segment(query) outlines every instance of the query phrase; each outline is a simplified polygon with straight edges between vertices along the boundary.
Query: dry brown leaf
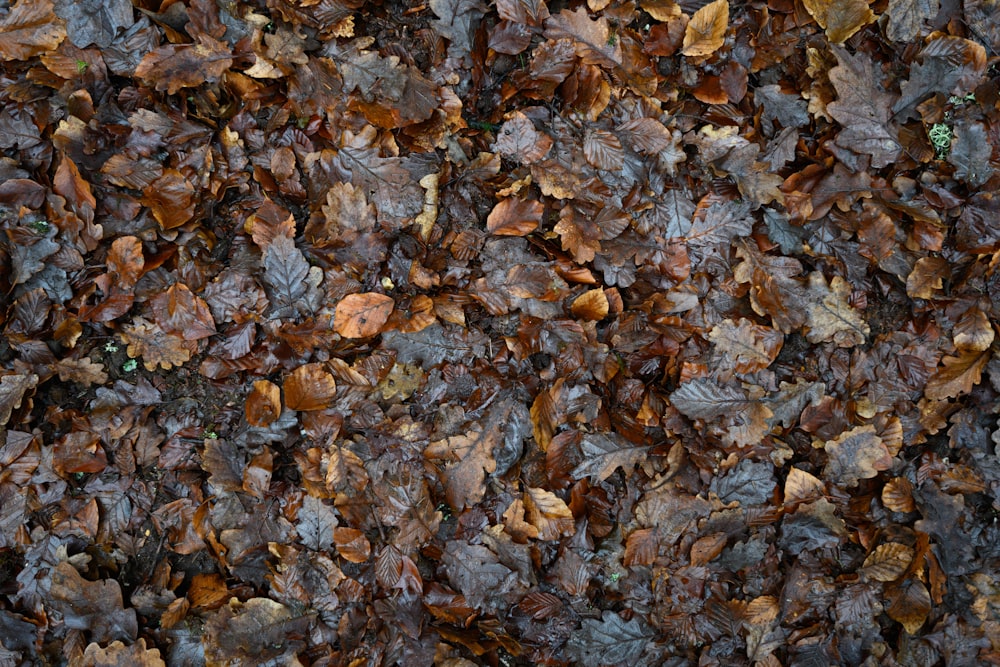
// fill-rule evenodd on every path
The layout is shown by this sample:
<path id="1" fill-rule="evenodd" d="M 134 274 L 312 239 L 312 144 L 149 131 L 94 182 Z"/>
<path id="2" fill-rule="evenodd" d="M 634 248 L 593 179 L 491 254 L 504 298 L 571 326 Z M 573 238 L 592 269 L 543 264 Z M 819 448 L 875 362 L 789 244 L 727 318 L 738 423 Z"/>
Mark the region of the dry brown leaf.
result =
<path id="1" fill-rule="evenodd" d="M 154 86 L 157 91 L 166 91 L 170 96 L 187 87 L 198 87 L 208 83 L 218 82 L 221 77 L 233 64 L 232 54 L 227 44 L 202 33 L 197 36 L 197 44 L 168 44 L 157 48 L 144 56 L 135 71 L 135 76 Z"/>
<path id="2" fill-rule="evenodd" d="M 124 327 L 119 335 L 127 347 L 127 353 L 130 358 L 142 357 L 144 368 L 152 372 L 158 365 L 165 370 L 182 365 L 190 359 L 193 352 L 197 350 L 197 341 L 186 341 L 180 336 L 164 332 L 156 323 L 150 322 L 141 317 L 136 317 L 131 324 Z"/>
<path id="3" fill-rule="evenodd" d="M 542 218 L 544 210 L 543 204 L 535 199 L 523 199 L 515 197 L 511 197 L 502 200 L 496 205 L 487 218 L 487 229 L 493 234 L 503 236 L 525 236 L 535 230 Z"/>
<path id="4" fill-rule="evenodd" d="M 687 25 L 684 36 L 682 54 L 691 57 L 701 57 L 710 55 L 723 46 L 729 20 L 729 0 L 715 0 L 696 11 Z"/>
<path id="5" fill-rule="evenodd" d="M 286 404 L 289 409 L 299 411 L 321 410 L 327 407 L 336 395 L 336 383 L 333 375 L 326 371 L 322 363 L 309 363 L 296 368 L 284 381 L 284 391 Z"/>
<path id="6" fill-rule="evenodd" d="M 353 563 L 361 563 L 365 562 L 370 558 L 371 552 L 371 547 L 370 543 L 362 531 L 354 528 L 346 527 L 336 527 L 334 530 L 334 543 L 339 554 L 346 560 Z"/>
<path id="7" fill-rule="evenodd" d="M 591 321 L 599 321 L 603 319 L 608 315 L 609 309 L 609 303 L 606 295 L 603 289 L 597 288 L 583 293 L 574 300 L 571 306 L 571 311 L 576 318 Z"/>
<path id="8" fill-rule="evenodd" d="M 828 462 L 824 470 L 824 476 L 835 483 L 847 486 L 855 486 L 859 480 L 875 477 L 879 471 L 886 470 L 891 466 L 892 459 L 886 447 L 872 425 L 865 425 L 843 432 L 837 438 L 827 441 L 824 446 L 829 458 Z"/>
<path id="9" fill-rule="evenodd" d="M 995 338 L 995 331 L 987 315 L 979 307 L 974 307 L 964 313 L 955 324 L 953 341 L 958 350 L 964 352 L 982 352 L 990 348 Z"/>
<path id="10" fill-rule="evenodd" d="M 907 278 L 906 285 L 907 295 L 912 298 L 929 299 L 934 298 L 936 292 L 942 289 L 944 281 L 949 278 L 951 273 L 950 266 L 945 258 L 938 257 L 921 257 L 915 264 L 913 269 Z"/>
<path id="11" fill-rule="evenodd" d="M 885 507 L 891 511 L 896 512 L 912 512 L 917 508 L 912 494 L 913 486 L 911 482 L 905 477 L 898 477 L 887 482 L 881 493 L 882 502 Z"/>
<path id="12" fill-rule="evenodd" d="M 905 630 L 911 634 L 917 633 L 923 625 L 931 611 L 931 599 L 926 587 L 922 582 L 914 579 L 908 579 L 886 591 L 886 596 L 889 603 L 886 609 L 887 616 L 902 624 Z"/>
<path id="13" fill-rule="evenodd" d="M 826 493 L 825 486 L 822 481 L 810 473 L 799 468 L 792 467 L 787 476 L 784 489 L 784 500 L 786 504 L 798 502 L 810 502 L 822 498 Z"/>
<path id="14" fill-rule="evenodd" d="M 252 390 L 246 399 L 245 410 L 248 423 L 256 427 L 266 427 L 280 415 L 281 409 L 280 390 L 278 386 L 267 380 L 254 381 Z"/>
<path id="15" fill-rule="evenodd" d="M 383 294 L 372 292 L 348 295 L 337 304 L 334 316 L 334 330 L 342 336 L 353 339 L 370 337 L 381 333 L 383 327 L 393 311 L 395 303 L 391 297 Z"/>

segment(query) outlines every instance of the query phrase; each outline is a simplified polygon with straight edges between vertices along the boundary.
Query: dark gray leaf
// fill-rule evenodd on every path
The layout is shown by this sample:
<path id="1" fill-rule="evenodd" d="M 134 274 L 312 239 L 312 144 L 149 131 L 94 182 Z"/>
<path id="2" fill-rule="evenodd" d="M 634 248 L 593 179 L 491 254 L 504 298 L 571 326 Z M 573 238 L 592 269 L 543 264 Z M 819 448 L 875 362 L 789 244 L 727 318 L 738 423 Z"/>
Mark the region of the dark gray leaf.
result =
<path id="1" fill-rule="evenodd" d="M 761 119 L 762 129 L 766 137 L 773 136 L 775 130 L 774 123 L 779 123 L 782 128 L 797 128 L 809 123 L 809 118 L 806 101 L 798 94 L 784 93 L 778 85 L 769 85 L 756 88 L 754 92 L 754 102 L 759 108 L 763 108 Z"/>
<path id="2" fill-rule="evenodd" d="M 626 473 L 630 473 L 636 463 L 645 457 L 651 447 L 645 446 L 634 446 L 615 434 L 592 433 L 584 436 L 581 443 L 581 449 L 584 459 L 571 473 L 574 478 L 588 477 L 597 482 L 607 479 L 618 467 L 622 467 Z"/>
<path id="3" fill-rule="evenodd" d="M 126 28 L 133 24 L 133 6 L 128 0 L 56 0 L 54 13 L 65 21 L 68 38 L 77 48 L 84 48 L 92 43 L 104 49 L 112 43 L 119 29 Z"/>
<path id="4" fill-rule="evenodd" d="M 620 616 L 608 610 L 604 610 L 602 620 L 588 619 L 583 620 L 581 630 L 572 636 L 566 646 L 566 653 L 584 667 L 608 667 L 612 665 L 631 664 L 640 658 L 653 635 L 652 631 L 636 617 L 626 623 Z"/>
<path id="5" fill-rule="evenodd" d="M 693 419 L 710 419 L 727 414 L 731 414 L 745 410 L 750 403 L 749 399 L 741 390 L 729 385 L 721 385 L 711 378 L 697 378 L 682 384 L 670 397 L 671 403 L 684 415 Z"/>
<path id="6" fill-rule="evenodd" d="M 306 281 L 309 271 L 309 266 L 302 253 L 291 238 L 279 235 L 271 242 L 264 254 L 263 262 L 265 270 L 263 278 L 268 289 L 267 293 L 272 305 L 271 319 L 293 317 L 298 313 L 300 302 L 305 295 L 308 287 Z"/>
<path id="7" fill-rule="evenodd" d="M 768 462 L 759 462 L 745 459 L 740 462 L 723 477 L 715 477 L 711 484 L 711 490 L 716 493 L 723 502 L 728 503 L 736 500 L 742 506 L 764 503 L 769 499 L 776 485 L 773 473 L 774 465 Z"/>
<path id="8" fill-rule="evenodd" d="M 296 527 L 301 543 L 307 547 L 316 551 L 329 550 L 334 541 L 334 530 L 338 523 L 334 509 L 327 505 L 321 500 L 307 494 L 303 500 L 303 504 L 299 511 Z"/>
<path id="9" fill-rule="evenodd" d="M 956 177 L 964 181 L 971 187 L 978 187 L 987 181 L 993 173 L 993 169 L 989 163 L 992 151 L 992 147 L 986 129 L 981 123 L 971 122 L 964 122 L 956 125 L 954 129 L 955 135 L 947 161 L 956 167 L 955 172 Z"/>
<path id="10" fill-rule="evenodd" d="M 452 585 L 464 595 L 469 603 L 485 613 L 498 614 L 510 601 L 506 600 L 506 596 L 518 597 L 527 590 L 527 586 L 519 580 L 517 573 L 500 562 L 496 554 L 484 545 L 473 545 L 463 541 L 453 540 L 446 545 L 442 561 Z"/>
<path id="11" fill-rule="evenodd" d="M 435 324 L 415 333 L 401 333 L 393 330 L 382 335 L 383 346 L 397 351 L 397 362 L 420 365 L 427 371 L 446 360 L 452 362 L 462 361 L 468 362 L 475 358 L 481 358 L 485 356 L 488 339 L 480 332 L 453 326 Z"/>
<path id="12" fill-rule="evenodd" d="M 764 219 L 767 226 L 769 238 L 780 246 L 782 253 L 788 255 L 800 252 L 802 248 L 802 239 L 803 233 L 802 228 L 790 226 L 787 214 L 780 212 L 769 207 L 764 207 Z"/>

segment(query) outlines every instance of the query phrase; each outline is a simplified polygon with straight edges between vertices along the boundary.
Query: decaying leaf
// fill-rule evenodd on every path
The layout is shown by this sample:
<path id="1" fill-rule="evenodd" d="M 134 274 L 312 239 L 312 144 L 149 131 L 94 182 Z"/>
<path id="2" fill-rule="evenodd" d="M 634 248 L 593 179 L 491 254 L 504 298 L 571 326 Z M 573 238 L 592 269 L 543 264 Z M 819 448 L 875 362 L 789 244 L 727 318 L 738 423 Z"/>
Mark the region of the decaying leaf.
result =
<path id="1" fill-rule="evenodd" d="M 876 15 L 872 12 L 866 0 L 803 0 L 803 4 L 807 10 L 824 30 L 831 43 L 836 44 L 843 43 L 863 27 L 876 19 Z"/>
<path id="2" fill-rule="evenodd" d="M 856 485 L 859 480 L 875 477 L 879 472 L 889 468 L 892 458 L 882 440 L 876 433 L 874 427 L 869 425 L 856 427 L 842 433 L 833 440 L 829 440 L 823 445 L 829 458 L 824 473 L 825 477 L 835 483 L 850 487 Z"/>
<path id="3" fill-rule="evenodd" d="M 310 363 L 298 367 L 285 379 L 284 386 L 285 399 L 287 407 L 292 410 L 310 411 L 323 409 L 330 403 L 336 394 L 337 389 L 334 377 L 320 363 Z"/>

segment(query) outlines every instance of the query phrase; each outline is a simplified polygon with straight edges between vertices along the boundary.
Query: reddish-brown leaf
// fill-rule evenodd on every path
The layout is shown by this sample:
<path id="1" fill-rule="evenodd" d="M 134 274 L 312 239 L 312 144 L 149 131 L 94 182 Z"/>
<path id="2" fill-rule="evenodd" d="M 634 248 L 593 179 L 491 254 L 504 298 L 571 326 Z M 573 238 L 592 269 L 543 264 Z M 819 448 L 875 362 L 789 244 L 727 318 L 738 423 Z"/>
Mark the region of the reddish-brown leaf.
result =
<path id="1" fill-rule="evenodd" d="M 297 367 L 284 381 L 284 391 L 286 404 L 289 409 L 299 411 L 321 410 L 328 406 L 336 394 L 336 383 L 334 377 L 319 363 L 310 363 Z"/>
<path id="2" fill-rule="evenodd" d="M 518 110 L 512 114 L 504 124 L 498 135 L 494 148 L 500 155 L 516 160 L 524 164 L 529 164 L 541 160 L 548 154 L 553 142 L 552 138 L 536 129 L 530 119 Z"/>
<path id="3" fill-rule="evenodd" d="M 195 341 L 216 334 L 214 321 L 207 303 L 195 294 L 183 283 L 175 283 L 164 292 L 157 294 L 150 303 L 155 320 L 165 332 L 180 335 L 184 340 Z"/>
<path id="4" fill-rule="evenodd" d="M 491 233 L 501 236 L 525 236 L 535 230 L 541 221 L 544 210 L 543 204 L 535 199 L 524 199 L 516 197 L 511 197 L 502 200 L 496 205 L 487 218 L 487 228 Z"/>
<path id="5" fill-rule="evenodd" d="M 278 386 L 267 380 L 254 381 L 252 390 L 246 399 L 245 410 L 248 423 L 256 427 L 266 427 L 280 415 L 281 409 L 280 390 Z"/>
<path id="6" fill-rule="evenodd" d="M 371 547 L 370 543 L 362 531 L 348 527 L 338 527 L 334 529 L 334 543 L 339 554 L 346 560 L 353 563 L 361 563 L 365 562 L 370 558 L 371 552 Z"/>

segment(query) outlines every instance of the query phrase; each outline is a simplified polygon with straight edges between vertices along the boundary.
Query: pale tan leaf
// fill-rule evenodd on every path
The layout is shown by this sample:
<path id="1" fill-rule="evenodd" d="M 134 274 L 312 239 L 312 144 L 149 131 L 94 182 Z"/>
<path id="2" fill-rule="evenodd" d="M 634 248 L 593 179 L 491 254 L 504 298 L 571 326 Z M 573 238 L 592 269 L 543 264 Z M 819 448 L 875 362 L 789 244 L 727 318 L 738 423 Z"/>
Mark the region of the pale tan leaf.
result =
<path id="1" fill-rule="evenodd" d="M 804 301 L 806 312 L 806 324 L 809 329 L 805 336 L 811 343 L 833 342 L 840 347 L 850 347 L 862 344 L 870 332 L 869 326 L 848 302 L 851 291 L 850 285 L 841 276 L 834 276 L 828 287 L 822 272 L 810 273 L 807 291 Z"/>
<path id="2" fill-rule="evenodd" d="M 571 306 L 571 311 L 576 318 L 591 321 L 599 321 L 603 319 L 608 315 L 609 309 L 609 303 L 606 295 L 603 289 L 597 288 L 583 293 L 574 300 Z"/>
<path id="3" fill-rule="evenodd" d="M 942 364 L 927 382 L 925 389 L 925 396 L 932 400 L 942 400 L 969 393 L 975 385 L 980 382 L 982 371 L 990 357 L 989 350 L 981 352 L 965 352 L 957 356 L 947 356 L 942 360 Z"/>
<path id="4" fill-rule="evenodd" d="M 884 582 L 894 581 L 902 576 L 914 558 L 914 551 L 911 547 L 895 542 L 888 542 L 878 546 L 867 557 L 860 572 L 869 579 Z"/>
<path id="5" fill-rule="evenodd" d="M 686 27 L 681 54 L 691 57 L 709 56 L 723 46 L 729 20 L 729 0 L 716 0 L 698 9 Z"/>

